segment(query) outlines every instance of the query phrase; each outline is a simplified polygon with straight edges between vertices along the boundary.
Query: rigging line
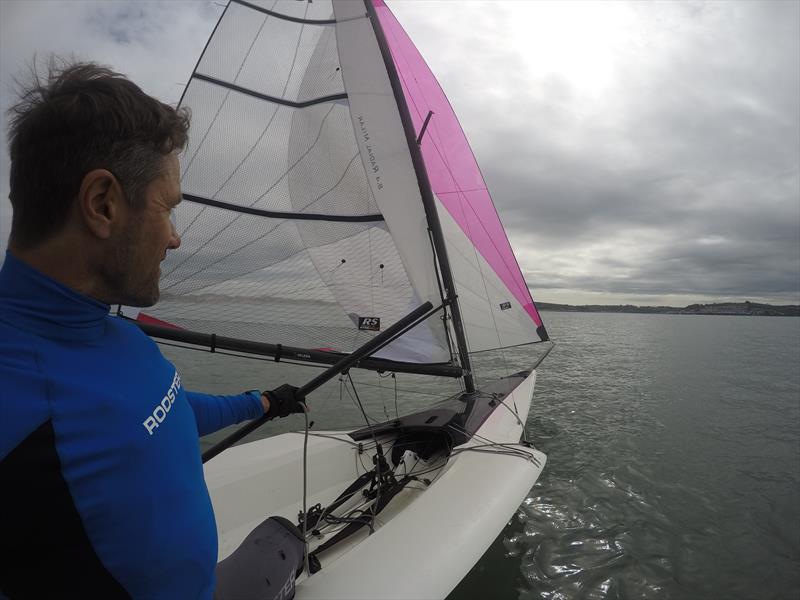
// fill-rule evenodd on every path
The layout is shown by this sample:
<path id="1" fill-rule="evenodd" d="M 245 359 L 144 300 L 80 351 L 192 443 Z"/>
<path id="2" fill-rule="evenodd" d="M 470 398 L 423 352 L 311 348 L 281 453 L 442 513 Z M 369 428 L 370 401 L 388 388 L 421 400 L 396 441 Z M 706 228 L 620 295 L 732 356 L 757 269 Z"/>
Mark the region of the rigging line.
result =
<path id="1" fill-rule="evenodd" d="M 355 406 L 360 409 L 365 419 L 367 426 L 371 431 L 373 426 L 381 423 L 381 420 L 367 415 L 367 414 L 357 395 L 354 397 L 349 388 L 345 384 L 344 388 L 350 398 Z M 354 389 L 354 386 L 351 377 L 350 381 Z M 374 439 L 374 432 L 373 437 Z M 349 372 L 348 375 L 349 378 Z"/>
<path id="2" fill-rule="evenodd" d="M 474 244 L 470 244 L 475 257 L 475 263 L 478 267 L 478 272 L 480 274 L 483 285 L 483 292 L 486 298 L 486 302 L 489 306 L 489 313 L 492 317 L 492 325 L 494 325 L 494 330 L 497 337 L 497 342 L 502 348 L 503 342 L 500 338 L 500 329 L 497 325 L 497 319 L 494 314 L 494 306 L 489 295 L 489 289 L 486 285 L 486 276 L 483 272 L 483 267 L 481 264 L 481 257 L 478 256 L 478 250 Z M 503 360 L 503 364 L 507 377 L 508 373 L 508 362 L 505 353 L 501 349 L 500 354 Z M 464 213 L 463 203 L 459 202 L 464 219 L 467 224 L 467 229 L 471 229 Z M 446 170 L 450 170 L 449 164 Z M 471 240 L 472 236 L 468 236 Z"/>
<path id="3" fill-rule="evenodd" d="M 361 462 L 361 465 L 365 473 L 368 471 L 367 467 L 363 464 L 363 460 L 362 456 L 363 452 L 356 453 L 356 459 Z M 340 402 L 341 404 L 342 393 L 342 389 L 345 388 L 344 383 L 344 379 L 341 375 L 339 379 L 340 384 L 339 389 L 340 387 Z M 364 449 L 364 444 L 356 444 L 352 442 L 347 442 L 352 444 L 360 450 Z M 304 514 L 304 526 L 307 521 L 307 510 L 304 504 L 303 516 Z M 373 430 L 373 438 L 376 449 L 378 445 L 377 440 Z M 365 412 L 361 406 L 362 410 L 362 414 L 366 417 L 364 418 L 367 419 L 367 424 L 369 428 L 370 425 Z M 307 538 L 308 540 L 307 533 L 305 527 L 304 528 L 303 533 L 307 545 Z M 324 510 L 320 516 L 320 520 L 327 515 Z M 316 435 L 320 437 L 333 437 L 331 436 L 327 436 L 323 434 L 311 434 Z M 344 500 L 346 500 L 358 491 L 364 488 L 363 487 L 355 491 L 349 496 Z M 307 438 L 308 432 L 306 429 L 306 444 L 307 442 Z M 366 502 L 363 504 L 358 506 L 363 506 Z M 308 572 L 310 577 L 310 571 L 306 571 Z M 346 440 L 339 440 L 342 441 L 348 441 Z M 333 439 L 339 439 L 338 437 Z M 349 395 L 349 389 L 348 392 Z M 352 384 L 352 379 L 351 382 Z M 377 467 L 377 462 L 376 465 Z"/>
<path id="4" fill-rule="evenodd" d="M 383 408 L 384 415 L 387 421 L 390 417 L 388 411 L 386 407 L 386 403 L 385 398 L 383 392 L 383 388 L 380 381 L 381 379 L 380 375 L 376 373 L 378 377 L 378 381 L 379 395 Z"/>
<path id="5" fill-rule="evenodd" d="M 468 431 L 465 427 L 458 425 L 454 423 L 448 423 L 447 427 L 455 431 L 464 435 L 469 439 L 476 439 L 480 441 L 492 444 L 496 442 L 490 439 L 480 435 L 476 432 L 472 432 Z"/>
<path id="6" fill-rule="evenodd" d="M 312 531 L 313 536 L 317 532 L 326 532 L 331 535 L 330 528 L 335 525 L 347 521 L 354 513 L 359 512 L 363 514 L 362 508 L 372 501 L 364 498 L 360 493 L 371 482 L 367 481 L 364 484 L 347 494 L 343 493 L 339 496 L 330 504 L 324 508 L 317 519 L 317 523 L 324 522 L 323 526 L 315 527 Z M 360 496 L 362 501 L 351 507 L 344 506 L 355 496 Z M 365 473 L 371 472 L 364 464 L 362 459 L 363 453 L 359 455 L 359 460 Z M 335 511 L 341 510 L 348 510 L 343 516 L 336 516 Z"/>
<path id="7" fill-rule="evenodd" d="M 455 362 L 455 355 L 451 338 L 450 327 L 447 306 L 444 295 L 444 291 L 438 262 L 440 262 L 436 252 L 432 228 L 428 227 L 428 235 L 433 257 L 433 262 L 436 280 L 443 308 L 442 321 L 451 362 Z"/>
<path id="8" fill-rule="evenodd" d="M 448 248 L 448 252 L 453 251 L 461 257 L 467 262 L 470 263 L 470 258 L 457 246 L 455 245 Z M 494 291 L 501 296 L 506 296 L 510 290 L 505 285 L 501 288 L 494 284 L 490 284 Z M 479 292 L 464 283 L 460 283 L 461 288 L 471 292 L 480 299 L 482 297 Z M 477 269 L 479 275 L 481 275 L 481 271 Z"/>
<path id="9" fill-rule="evenodd" d="M 447 423 L 447 427 L 452 429 L 457 432 L 466 435 L 470 439 L 476 439 L 485 443 L 493 445 L 502 443 L 496 442 L 484 436 L 477 434 L 477 432 L 470 432 L 464 427 L 455 423 Z M 517 418 L 519 422 L 519 418 L 517 417 Z"/>
<path id="10" fill-rule="evenodd" d="M 546 344 L 552 344 L 554 347 L 555 343 L 551 340 L 539 340 L 535 341 L 527 342 L 508 346 L 505 346 L 505 349 L 518 348 L 531 345 Z M 501 348 L 491 348 L 483 350 L 472 351 L 471 354 L 478 354 L 495 351 Z M 530 370 L 536 369 L 536 366 L 530 368 Z M 541 360 L 535 364 L 538 365 L 541 361 Z M 549 353 L 549 349 L 547 352 Z"/>
<path id="11" fill-rule="evenodd" d="M 260 236 L 229 254 L 202 268 L 195 271 L 183 278 L 164 287 L 163 290 L 167 290 L 228 258 L 245 247 L 262 239 L 283 224 L 282 222 L 275 225 Z M 256 204 L 274 188 L 312 149 L 319 140 L 323 127 L 328 116 L 333 111 L 333 105 L 328 111 L 322 121 L 316 138 L 313 143 L 308 149 L 275 183 L 253 202 L 248 206 L 252 207 Z M 173 273 L 179 267 L 195 256 L 202 248 L 215 239 L 242 217 L 240 213 L 226 225 L 218 231 L 200 247 L 186 257 L 166 275 Z M 248 274 L 256 270 L 243 273 L 241 274 Z M 305 248 L 297 252 L 302 252 Z"/>
<path id="12" fill-rule="evenodd" d="M 392 378 L 394 382 L 394 395 L 395 413 L 396 413 L 395 417 L 399 419 L 398 402 L 398 394 L 397 381 L 396 374 L 392 372 Z"/>
<path id="13" fill-rule="evenodd" d="M 466 216 L 461 198 L 466 199 L 454 174 L 447 158 L 439 149 L 437 144 L 434 138 L 438 137 L 438 130 L 434 123 L 431 141 L 446 168 L 455 187 L 461 192 L 457 197 L 459 206 L 462 212 L 462 217 L 468 229 L 467 237 L 472 241 L 472 236 L 470 223 Z M 491 301 L 486 283 L 486 278 L 483 271 L 477 249 L 474 243 L 471 243 L 476 264 L 483 284 L 485 296 L 488 304 L 490 313 L 498 340 L 498 342 L 502 347 L 502 342 L 494 313 L 493 305 Z M 508 376 L 508 364 L 504 352 L 500 352 L 502 357 L 506 374 Z M 421 87 L 419 91 L 424 101 L 429 104 Z M 467 351 L 470 352 L 469 343 L 469 338 L 465 333 L 465 340 L 467 344 Z M 419 108 L 412 98 L 412 103 L 420 116 Z M 411 90 L 407 82 L 406 89 Z"/>
<path id="14" fill-rule="evenodd" d="M 485 437 L 473 434 L 473 438 L 485 443 L 469 446 L 463 446 L 453 449 L 452 454 L 456 454 L 477 447 L 497 447 L 504 448 L 509 451 L 505 453 L 513 453 L 522 456 L 527 459 L 531 459 L 531 456 L 527 451 L 519 449 L 513 448 L 513 446 L 518 446 L 527 447 L 522 444 L 507 443 L 495 442 Z M 533 462 L 539 466 L 539 461 L 533 456 Z M 453 429 L 458 430 L 458 426 L 453 426 Z M 465 430 L 463 433 L 468 434 Z"/>
<path id="15" fill-rule="evenodd" d="M 335 527 L 341 524 L 345 525 L 354 521 L 357 517 L 352 516 L 356 513 L 364 514 L 363 508 L 373 501 L 369 499 L 365 499 L 348 510 L 345 514 L 338 516 L 332 512 L 327 512 L 324 510 L 318 519 L 316 523 L 324 522 L 324 524 L 313 529 L 311 535 L 315 537 L 315 532 L 331 536 L 341 530 L 344 527 Z M 370 482 L 366 482 L 365 485 L 344 496 L 340 496 L 337 500 L 343 502 L 335 509 L 338 510 L 345 503 L 363 490 Z"/>
<path id="16" fill-rule="evenodd" d="M 468 431 L 465 427 L 452 422 L 447 424 L 447 427 L 451 428 L 456 431 L 465 435 L 470 439 L 476 439 L 488 443 L 493 444 L 498 443 L 484 436 L 480 435 L 476 432 L 472 432 Z M 485 397 L 490 397 L 487 395 L 482 395 Z"/>
<path id="17" fill-rule="evenodd" d="M 348 510 L 346 514 L 342 516 L 336 516 L 332 511 L 327 513 L 327 508 L 320 516 L 317 522 L 326 521 L 323 525 L 315 528 L 312 535 L 316 532 L 324 533 L 329 536 L 336 532 L 341 530 L 341 528 L 330 529 L 337 525 L 343 523 L 353 522 L 356 518 L 352 517 L 357 513 L 364 514 L 362 508 L 368 504 L 371 500 L 364 500 Z M 413 480 L 420 480 L 420 476 L 437 471 L 437 475 L 434 479 L 440 474 L 447 461 L 444 461 L 440 464 L 434 465 L 422 470 L 417 471 L 415 470 L 420 461 L 419 456 L 409 471 L 406 461 L 402 461 L 404 474 L 413 478 Z M 367 481 L 364 485 L 344 496 L 337 498 L 338 505 L 335 510 L 344 509 L 344 504 L 360 491 L 364 489 L 368 483 Z M 362 460 L 361 463 L 365 472 L 369 472 Z M 414 488 L 423 492 L 426 488 Z M 396 473 L 399 465 L 391 472 Z M 383 524 L 380 519 L 376 519 L 379 523 Z M 433 482 L 428 482 L 429 487 Z"/>
<path id="18" fill-rule="evenodd" d="M 375 508 L 380 499 L 381 477 L 380 465 L 383 455 L 378 443 L 374 428 L 370 424 L 360 399 L 349 371 L 348 369 L 347 376 L 356 399 L 371 433 L 376 446 L 375 467 L 377 478 L 377 482 L 375 490 L 376 496 L 374 502 L 371 506 L 371 516 L 370 533 L 374 532 L 375 514 Z"/>
<path id="19" fill-rule="evenodd" d="M 463 196 L 465 191 L 475 191 L 477 190 L 462 190 L 453 173 L 448 160 L 445 154 L 444 155 L 436 141 L 432 140 L 432 145 L 436 151 L 446 168 L 459 194 Z M 473 213 L 480 224 L 487 237 L 494 247 L 497 254 L 500 258 L 508 271 L 513 274 L 513 271 L 505 260 L 494 242 L 494 236 L 491 236 L 484 226 L 482 221 L 478 216 L 471 204 L 467 201 Z M 533 304 L 533 300 L 529 290 L 526 287 L 524 292 L 518 288 L 517 282 L 515 282 L 515 287 L 517 287 L 519 292 L 522 292 L 524 297 L 527 293 L 527 296 Z M 476 166 L 483 180 L 482 173 L 472 150 L 467 140 L 467 146 L 469 148 Z M 417 116 L 421 119 L 421 114 L 422 114 L 417 105 L 412 98 L 411 102 L 417 112 Z M 496 207 L 492 201 L 492 207 L 494 210 L 498 220 L 502 228 L 502 220 L 500 220 Z M 434 126 L 432 135 L 434 138 L 439 137 L 437 128 Z M 411 87 L 408 84 L 405 79 L 401 77 L 402 81 L 406 84 L 406 89 L 408 89 L 410 94 Z M 519 264 L 514 256 L 516 268 L 521 271 Z M 425 95 L 420 88 L 419 91 L 425 101 L 427 102 Z M 463 132 L 463 128 L 461 128 L 463 136 L 466 142 L 466 136 Z M 490 195 L 487 187 L 485 190 L 491 199 L 491 193 Z M 452 111 L 452 105 L 450 105 L 451 110 L 455 116 L 455 111 Z M 456 120 L 460 128 L 460 124 L 456 116 Z M 449 194 L 456 193 L 451 191 Z M 479 187 L 477 191 L 480 191 Z M 446 95 L 445 98 L 447 100 Z"/>
<path id="20" fill-rule="evenodd" d="M 466 452 L 473 452 L 494 454 L 511 456 L 523 459 L 541 468 L 541 464 L 536 457 L 522 450 L 516 450 L 512 448 L 508 448 L 506 444 L 485 444 L 487 445 L 474 446 L 459 448 L 453 450 L 452 454 L 456 455 Z M 501 448 L 503 449 L 493 450 L 490 448 Z"/>
<path id="21" fill-rule="evenodd" d="M 390 84 L 394 100 L 393 107 L 397 107 L 417 183 L 427 225 L 434 230 L 434 242 L 441 255 L 440 265 L 445 287 L 452 303 L 452 319 L 461 361 L 463 366 L 463 382 L 466 390 L 474 392 L 474 377 L 464 334 L 464 326 L 450 263 L 447 257 L 447 250 L 430 181 L 420 147 L 416 145 L 413 123 L 394 59 L 376 8 L 373 3 L 364 1 L 366 16 L 372 28 Z"/>
<path id="22" fill-rule="evenodd" d="M 499 448 L 498 452 L 512 454 L 529 459 L 533 458 L 534 462 L 539 462 L 535 457 L 530 454 L 529 449 L 522 449 L 527 447 L 522 444 L 506 442 L 505 443 L 495 442 L 489 440 L 484 443 L 469 445 L 463 445 L 453 449 L 451 454 L 456 455 L 460 453 L 474 449 L 493 448 Z"/>
<path id="23" fill-rule="evenodd" d="M 181 180 L 187 175 L 206 139 L 217 120 L 229 97 L 231 90 L 226 90 L 225 95 L 212 120 L 189 161 L 183 174 Z M 234 84 L 238 79 L 244 66 L 249 58 L 253 48 L 262 31 L 264 26 L 269 16 L 265 16 L 256 34 L 253 38 L 233 80 Z M 199 213 L 193 220 L 181 233 L 182 236 L 191 226 L 199 215 Z M 191 75 L 194 76 L 199 66 L 199 61 Z M 278 0 L 274 1 L 272 8 L 277 5 Z M 220 17 L 220 23 L 224 16 Z M 202 213 L 204 209 L 199 212 Z"/>
<path id="24" fill-rule="evenodd" d="M 381 375 L 381 377 L 392 376 L 395 381 L 395 386 L 396 390 L 402 392 L 414 395 L 418 394 L 421 395 L 430 396 L 435 398 L 439 398 L 443 401 L 446 401 L 452 397 L 452 394 L 448 392 L 427 392 L 420 390 L 416 390 L 409 388 L 397 388 L 396 376 L 395 378 L 393 372 L 389 375 Z M 360 380 L 358 385 L 372 387 L 378 387 L 374 384 L 371 384 Z"/>
<path id="25" fill-rule="evenodd" d="M 482 265 L 481 257 L 475 244 L 471 244 L 473 251 L 475 264 L 480 275 L 480 279 L 483 284 L 484 292 L 489 311 L 497 338 L 505 373 L 507 377 L 510 372 L 508 360 L 503 345 L 495 313 L 494 305 L 489 294 L 486 278 Z M 474 213 L 474 210 L 464 194 L 460 194 L 457 198 L 459 208 L 461 209 L 463 219 L 468 229 L 467 237 L 472 241 L 472 227 L 464 209 L 464 202 L 468 202 Z M 438 149 L 436 141 L 432 139 L 432 143 L 439 153 L 454 183 L 458 184 L 447 160 Z M 433 138 L 437 137 L 437 132 L 434 127 L 433 134 Z M 468 346 L 469 346 L 469 338 L 465 335 Z M 467 351 L 471 351 L 469 347 Z"/>
<path id="26" fill-rule="evenodd" d="M 467 354 L 471 354 L 470 347 L 470 342 L 468 334 L 465 326 L 463 334 L 465 346 L 466 346 Z M 464 360 L 468 360 L 469 359 L 459 357 L 459 362 L 464 365 Z M 482 280 L 483 279 L 483 275 L 482 271 L 478 270 L 481 275 Z M 435 135 L 436 130 L 435 126 L 433 130 L 433 131 Z M 464 390 L 466 390 L 466 384 L 464 384 Z M 442 235 L 444 238 L 444 232 L 443 230 Z M 496 328 L 496 322 L 495 324 L 495 330 Z M 449 165 L 448 167 L 448 172 L 449 170 Z M 474 248 L 474 243 L 473 245 L 473 250 Z M 456 294 L 457 292 L 457 287 L 456 289 Z M 499 333 L 498 335 L 498 340 L 499 338 Z"/>
<path id="27" fill-rule="evenodd" d="M 303 512 L 304 516 L 303 523 L 304 559 L 306 572 L 310 577 L 309 558 L 309 550 L 307 536 L 307 480 L 308 470 L 307 466 L 309 426 L 308 411 L 307 405 L 303 402 L 298 404 L 302 405 L 305 422 L 305 431 L 303 449 Z"/>
<path id="28" fill-rule="evenodd" d="M 514 410 L 504 402 L 506 401 L 500 401 L 499 404 L 505 407 L 515 418 L 518 423 L 522 429 L 522 438 L 527 442 L 526 424 L 523 422 L 519 416 L 517 407 L 516 402 L 512 400 L 514 404 Z"/>
<path id="29" fill-rule="evenodd" d="M 238 172 L 243 165 L 250 157 L 259 145 L 270 128 L 280 108 L 278 105 L 273 112 L 268 122 L 261 133 L 258 138 L 245 155 L 239 162 L 229 176 L 218 188 L 216 192 L 212 195 L 212 199 L 221 192 L 228 183 Z M 305 25 L 302 25 L 298 36 L 290 69 L 283 87 L 281 95 L 285 94 L 292 77 L 296 64 L 298 51 Z M 268 188 L 265 192 L 249 205 L 250 207 L 254 206 L 276 186 L 288 173 L 294 166 L 293 164 L 285 173 Z M 239 69 L 239 73 L 244 65 L 255 42 L 259 37 L 268 17 L 265 17 L 257 34 L 254 38 L 248 51 L 248 53 Z M 200 249 L 199 247 L 195 252 L 186 257 L 163 276 L 165 277 L 170 275 L 188 260 L 197 254 Z M 335 105 L 332 105 L 320 124 L 320 129 L 314 142 L 306 153 L 310 152 L 311 148 L 316 144 L 321 134 L 324 123 Z M 206 209 L 205 205 L 192 220 L 183 231 L 185 234 L 189 229 Z M 212 241 L 235 222 L 239 219 L 239 215 L 221 230 L 216 233 L 206 244 Z M 227 103 L 228 96 L 227 92 L 222 104 Z M 306 4 L 305 13 L 306 15 L 309 7 Z M 188 166 L 184 173 L 188 175 Z M 199 153 L 200 146 L 195 154 Z M 188 277 L 195 276 L 196 272 Z M 304 154 L 297 162 L 305 156 Z M 238 78 L 238 72 L 237 75 L 234 81 Z M 273 7 L 277 4 L 276 0 Z"/>

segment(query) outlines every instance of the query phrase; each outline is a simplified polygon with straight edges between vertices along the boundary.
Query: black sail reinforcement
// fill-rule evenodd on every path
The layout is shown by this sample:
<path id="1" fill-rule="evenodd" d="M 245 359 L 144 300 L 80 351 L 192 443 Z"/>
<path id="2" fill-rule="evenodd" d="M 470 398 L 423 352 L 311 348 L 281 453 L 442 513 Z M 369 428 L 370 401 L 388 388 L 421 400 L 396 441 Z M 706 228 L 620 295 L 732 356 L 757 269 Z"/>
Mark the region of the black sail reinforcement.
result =
<path id="1" fill-rule="evenodd" d="M 284 212 L 267 210 L 244 205 L 230 203 L 218 200 L 206 198 L 190 194 L 183 194 L 183 199 L 195 203 L 210 206 L 244 214 L 280 219 L 329 221 L 334 222 L 372 222 L 385 221 L 382 214 L 351 215 L 323 214 L 303 212 Z"/>

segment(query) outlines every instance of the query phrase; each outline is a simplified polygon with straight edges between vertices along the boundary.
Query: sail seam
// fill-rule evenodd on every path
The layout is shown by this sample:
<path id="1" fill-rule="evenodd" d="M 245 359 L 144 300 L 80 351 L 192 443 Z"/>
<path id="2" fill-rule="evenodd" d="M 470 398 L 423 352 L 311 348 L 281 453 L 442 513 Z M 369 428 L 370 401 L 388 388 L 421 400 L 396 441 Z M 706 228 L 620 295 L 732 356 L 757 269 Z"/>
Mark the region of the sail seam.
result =
<path id="1" fill-rule="evenodd" d="M 196 72 L 193 74 L 192 78 L 223 87 L 253 97 L 272 103 L 297 108 L 302 108 L 333 101 L 347 99 L 347 93 L 339 93 L 299 102 L 271 96 L 258 92 Z"/>
<path id="2" fill-rule="evenodd" d="M 220 114 L 226 103 L 231 90 L 228 90 L 223 100 L 217 109 L 213 118 L 191 158 L 182 175 L 181 180 L 188 174 L 195 159 L 212 128 L 213 128 Z M 246 63 L 249 58 L 255 43 L 259 37 L 267 20 L 266 16 L 261 24 L 257 33 L 253 38 L 243 59 L 236 72 L 233 81 L 237 81 Z M 217 28 L 216 26 L 214 32 L 208 42 L 201 57 L 192 73 L 181 98 L 180 105 L 182 105 L 183 100 L 192 78 L 197 72 L 207 48 Z M 230 4 L 228 4 L 218 22 L 217 26 L 221 23 Z"/>
<path id="3" fill-rule="evenodd" d="M 312 148 L 316 145 L 320 138 L 324 124 L 335 106 L 332 104 L 322 121 L 316 138 L 303 155 L 277 180 L 263 193 L 250 204 L 251 209 L 255 205 L 274 189 L 283 178 L 287 176 L 290 171 L 311 152 Z M 255 239 L 240 247 L 227 256 L 231 256 L 265 237 L 280 226 L 280 224 L 274 226 Z M 209 266 L 199 270 L 195 271 L 183 279 L 163 288 L 165 290 L 170 288 L 201 272 L 223 260 L 225 258 L 220 258 Z M 207 242 L 207 244 L 220 236 L 225 231 L 242 216 L 238 215 L 224 227 L 213 235 Z M 165 277 L 171 274 L 200 251 L 201 246 L 171 270 Z M 222 191 L 221 186 L 214 195 Z M 205 211 L 205 207 L 199 211 L 201 212 Z"/>
<path id="4" fill-rule="evenodd" d="M 221 186 L 216 191 L 213 196 L 217 195 L 237 173 L 241 167 L 249 158 L 261 142 L 264 136 L 271 126 L 280 108 L 276 107 L 267 124 L 257 140 Z M 246 55 L 238 69 L 233 82 L 237 81 L 248 59 L 256 41 L 259 38 L 268 19 L 269 15 L 266 15 L 263 20 L 256 35 L 251 42 Z M 282 94 L 285 94 L 292 76 L 296 62 L 297 52 L 305 25 L 301 27 L 300 35 L 295 46 L 295 52 L 292 60 L 292 64 L 283 87 Z M 201 249 L 199 248 L 178 264 L 174 266 L 166 276 L 169 276 L 187 261 L 192 258 Z M 206 207 L 203 207 L 183 231 L 188 231 L 204 211 Z M 218 111 L 215 116 L 215 121 L 221 110 L 229 98 L 230 90 L 228 90 Z M 240 215 L 235 218 L 229 224 L 211 238 L 216 238 L 219 234 L 239 219 Z M 271 188 L 249 205 L 253 206 L 273 188 Z M 193 161 L 199 151 L 200 145 L 191 160 Z M 198 63 L 192 75 L 194 77 L 197 73 Z M 303 15 L 306 15 L 309 7 L 307 4 Z M 213 122 L 206 133 L 207 136 L 213 126 Z M 279 0 L 276 0 L 272 6 L 273 9 Z M 328 112 L 329 115 L 333 107 Z M 277 180 L 273 186 L 277 185 Z M 187 169 L 185 173 L 188 173 L 188 166 Z M 198 273 L 196 271 L 192 276 Z"/>
<path id="5" fill-rule="evenodd" d="M 335 19 L 308 19 L 282 14 L 253 4 L 244 0 L 230 0 L 231 2 L 268 15 L 284 20 L 303 24 L 322 25 L 328 25 L 337 23 Z"/>
<path id="6" fill-rule="evenodd" d="M 239 205 L 189 194 L 183 194 L 183 198 L 188 201 L 231 211 L 270 218 L 293 220 L 305 220 L 347 222 L 377 222 L 385 220 L 383 214 L 347 215 L 340 215 L 312 213 L 273 211 L 247 206 Z"/>

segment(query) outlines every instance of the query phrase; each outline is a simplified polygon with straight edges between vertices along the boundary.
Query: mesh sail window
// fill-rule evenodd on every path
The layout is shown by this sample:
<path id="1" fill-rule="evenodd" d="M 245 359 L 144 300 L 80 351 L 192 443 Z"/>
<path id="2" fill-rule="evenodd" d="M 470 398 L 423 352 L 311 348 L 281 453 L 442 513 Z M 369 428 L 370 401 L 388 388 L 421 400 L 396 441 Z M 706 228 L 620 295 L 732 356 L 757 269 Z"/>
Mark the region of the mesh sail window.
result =
<path id="1" fill-rule="evenodd" d="M 370 23 L 360 2 L 230 1 L 191 78 L 181 103 L 192 110 L 190 141 L 181 158 L 184 201 L 176 208 L 175 224 L 183 243 L 170 254 L 162 266 L 161 301 L 145 315 L 181 328 L 255 341 L 350 352 L 424 302 L 442 304 L 432 251 L 415 175 L 379 51 L 370 57 L 369 43 L 376 44 Z M 381 351 L 377 356 L 407 362 L 445 362 L 451 359 L 441 315 L 435 315 Z"/>

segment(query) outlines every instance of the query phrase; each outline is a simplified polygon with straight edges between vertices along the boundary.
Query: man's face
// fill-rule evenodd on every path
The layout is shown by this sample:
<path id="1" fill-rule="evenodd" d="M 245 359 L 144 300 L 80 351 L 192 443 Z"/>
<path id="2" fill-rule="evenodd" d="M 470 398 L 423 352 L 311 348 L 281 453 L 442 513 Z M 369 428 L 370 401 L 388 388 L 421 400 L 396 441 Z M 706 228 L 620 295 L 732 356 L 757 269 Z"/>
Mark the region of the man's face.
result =
<path id="1" fill-rule="evenodd" d="M 117 240 L 104 272 L 104 277 L 115 296 L 119 297 L 118 303 L 134 306 L 145 307 L 154 305 L 159 297 L 160 264 L 166 256 L 167 250 L 179 248 L 180 240 L 171 219 L 172 211 L 181 199 L 178 157 L 173 153 L 164 158 L 163 172 L 146 187 L 144 206 L 137 209 L 127 209 L 128 225 Z"/>

